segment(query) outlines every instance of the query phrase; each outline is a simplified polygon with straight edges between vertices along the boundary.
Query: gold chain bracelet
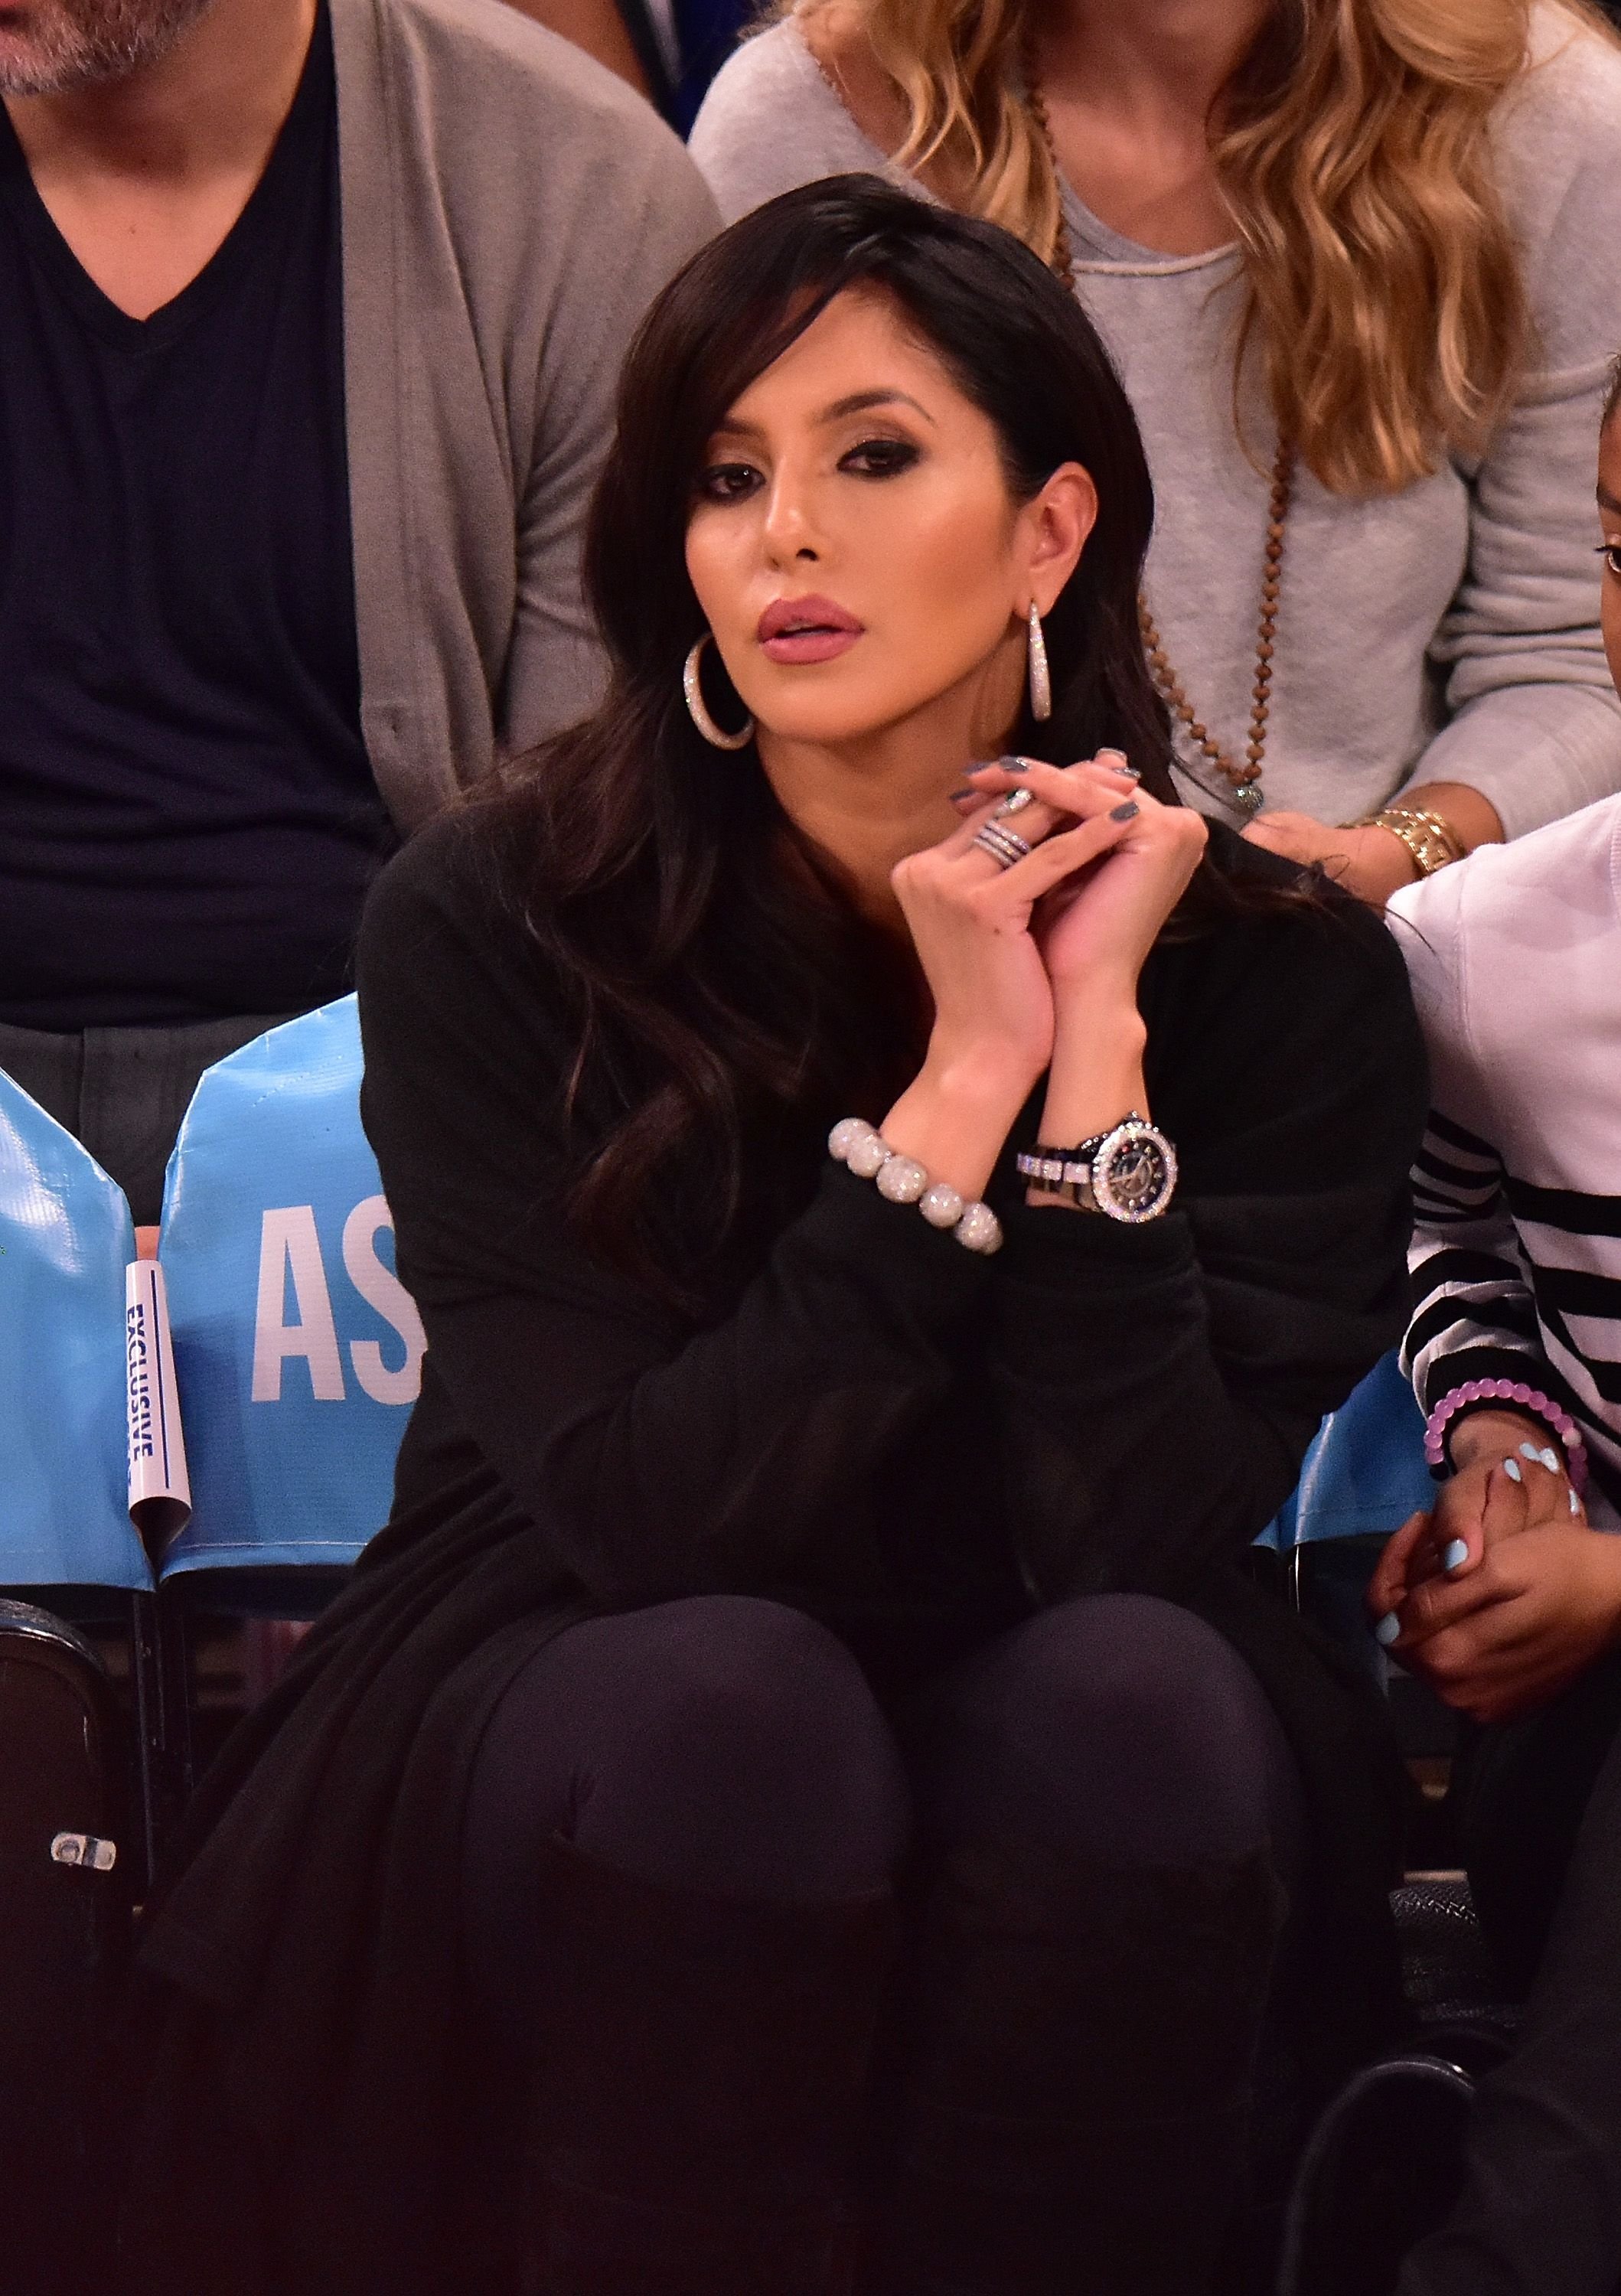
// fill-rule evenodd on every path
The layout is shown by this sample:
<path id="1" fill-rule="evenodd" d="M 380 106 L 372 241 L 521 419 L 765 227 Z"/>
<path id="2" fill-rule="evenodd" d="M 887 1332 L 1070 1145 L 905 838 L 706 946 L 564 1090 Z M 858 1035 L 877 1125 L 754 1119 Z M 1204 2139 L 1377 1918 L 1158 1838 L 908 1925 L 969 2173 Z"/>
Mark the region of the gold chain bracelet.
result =
<path id="1" fill-rule="evenodd" d="M 1426 878 L 1464 857 L 1464 849 L 1455 832 L 1442 817 L 1422 808 L 1392 806 L 1349 825 L 1356 827 L 1379 826 L 1397 837 L 1410 854 L 1419 878 Z"/>

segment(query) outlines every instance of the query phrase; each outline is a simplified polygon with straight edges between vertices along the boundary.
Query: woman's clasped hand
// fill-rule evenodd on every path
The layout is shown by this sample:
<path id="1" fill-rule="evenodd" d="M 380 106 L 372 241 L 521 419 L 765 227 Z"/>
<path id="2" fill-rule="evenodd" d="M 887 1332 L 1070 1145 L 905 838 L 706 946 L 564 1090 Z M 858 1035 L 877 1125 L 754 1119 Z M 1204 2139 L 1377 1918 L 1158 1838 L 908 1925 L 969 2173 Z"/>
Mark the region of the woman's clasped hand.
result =
<path id="1" fill-rule="evenodd" d="M 1145 958 L 1191 880 L 1208 838 L 1201 816 L 1154 799 L 1118 750 L 1065 767 L 1011 756 L 975 769 L 955 800 L 963 820 L 943 841 L 903 858 L 890 880 L 934 1003 L 934 1022 L 922 1070 L 884 1121 L 884 1138 L 937 1169 L 942 1117 L 953 1111 L 948 1177 L 978 1195 L 1019 1111 L 1044 1070 L 1050 1072 L 1044 1138 L 1078 1140 L 1146 1105 L 1137 982 Z M 987 824 L 1011 830 L 1031 851 L 1009 864 L 978 840 Z"/>
<path id="2" fill-rule="evenodd" d="M 937 1008 L 930 1057 L 997 1050 L 1022 1074 L 1026 1092 L 1052 1060 L 1063 1012 L 1079 989 L 1118 996 L 1133 1012 L 1140 967 L 1196 868 L 1208 833 L 1199 815 L 1157 801 L 1118 751 L 1066 767 L 1012 757 L 974 769 L 970 787 L 956 795 L 962 824 L 937 845 L 905 857 L 891 878 Z M 977 842 L 987 822 L 1004 823 L 1033 850 L 1008 866 Z"/>

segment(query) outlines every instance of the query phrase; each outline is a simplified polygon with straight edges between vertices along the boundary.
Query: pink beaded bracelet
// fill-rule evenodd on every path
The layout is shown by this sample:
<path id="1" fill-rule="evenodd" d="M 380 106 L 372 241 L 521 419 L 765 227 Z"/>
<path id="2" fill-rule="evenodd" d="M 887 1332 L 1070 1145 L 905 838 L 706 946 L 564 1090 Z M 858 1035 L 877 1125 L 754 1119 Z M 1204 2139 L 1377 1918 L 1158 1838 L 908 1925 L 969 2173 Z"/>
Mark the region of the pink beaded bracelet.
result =
<path id="1" fill-rule="evenodd" d="M 1427 1462 L 1433 1470 L 1447 1465 L 1447 1429 L 1452 1421 L 1464 1406 L 1486 1400 L 1517 1405 L 1539 1417 L 1558 1436 L 1567 1453 L 1567 1472 L 1571 1487 L 1578 1495 L 1584 1492 L 1587 1480 L 1587 1458 L 1584 1442 L 1577 1424 L 1568 1413 L 1543 1392 L 1523 1382 L 1497 1378 L 1468 1381 L 1448 1392 L 1434 1408 L 1426 1422 L 1424 1449 Z"/>

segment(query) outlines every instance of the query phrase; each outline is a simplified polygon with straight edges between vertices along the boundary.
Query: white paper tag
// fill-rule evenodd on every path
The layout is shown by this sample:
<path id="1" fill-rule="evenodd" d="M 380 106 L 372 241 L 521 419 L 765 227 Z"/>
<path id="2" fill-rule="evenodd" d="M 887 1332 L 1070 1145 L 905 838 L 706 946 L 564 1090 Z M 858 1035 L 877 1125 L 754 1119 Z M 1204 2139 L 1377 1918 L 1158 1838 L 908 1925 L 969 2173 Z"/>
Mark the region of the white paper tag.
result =
<path id="1" fill-rule="evenodd" d="M 128 1447 L 128 1512 L 150 1552 L 157 1555 L 190 1520 L 191 1496 L 176 1388 L 164 1277 L 160 1266 L 154 1260 L 137 1260 L 127 1266 L 126 1335 Z"/>

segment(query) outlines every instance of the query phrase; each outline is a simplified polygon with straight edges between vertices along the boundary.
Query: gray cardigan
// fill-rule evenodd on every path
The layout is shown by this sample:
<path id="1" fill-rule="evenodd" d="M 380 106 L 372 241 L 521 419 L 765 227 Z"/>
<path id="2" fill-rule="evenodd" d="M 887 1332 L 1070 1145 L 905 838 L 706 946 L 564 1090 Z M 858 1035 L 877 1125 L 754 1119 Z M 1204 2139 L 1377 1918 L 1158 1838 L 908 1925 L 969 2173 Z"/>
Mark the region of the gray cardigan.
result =
<path id="1" fill-rule="evenodd" d="M 682 147 L 645 103 L 590 60 L 499 0 L 332 0 L 340 145 L 347 414 L 364 738 L 378 782 L 399 824 L 410 827 L 489 765 L 498 745 L 522 746 L 570 721 L 596 699 L 602 669 L 577 574 L 582 517 L 610 429 L 613 393 L 629 338 L 655 292 L 716 227 L 716 207 Z"/>
<path id="2" fill-rule="evenodd" d="M 1402 493 L 1359 502 L 1331 496 L 1303 472 L 1289 525 L 1264 785 L 1268 803 L 1342 823 L 1375 809 L 1411 783 L 1453 779 L 1482 791 L 1512 837 L 1621 788 L 1621 719 L 1600 644 L 1594 487 L 1599 414 L 1609 359 L 1621 346 L 1621 57 L 1544 6 L 1536 11 L 1534 65 L 1500 109 L 1494 139 L 1507 200 L 1520 241 L 1540 334 L 1540 360 L 1484 460 L 1451 459 Z M 1232 422 L 1232 341 L 1240 290 L 1232 250 L 1175 258 L 1132 245 L 1068 197 L 1077 293 L 1110 348 L 1137 410 L 1154 478 L 1158 511 L 1146 585 L 1170 654 L 1197 712 L 1241 756 L 1250 708 L 1272 445 L 1270 412 L 1251 390 L 1246 410 L 1260 466 L 1246 455 Z M 747 42 L 714 82 L 691 142 L 729 220 L 790 185 L 852 168 L 880 171 L 915 190 L 864 135 L 820 71 L 791 19 Z M 1240 826 L 1206 770 L 1188 773 L 1183 793 Z M 1182 740 L 1183 770 L 1199 763 Z"/>

